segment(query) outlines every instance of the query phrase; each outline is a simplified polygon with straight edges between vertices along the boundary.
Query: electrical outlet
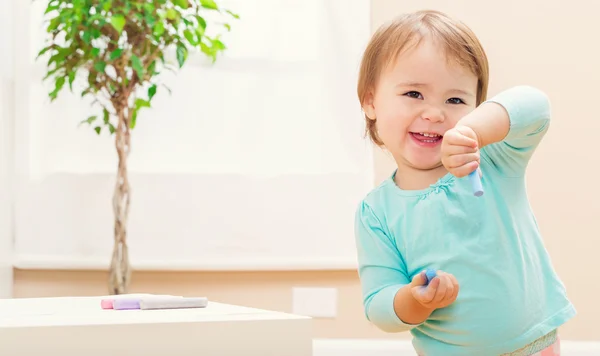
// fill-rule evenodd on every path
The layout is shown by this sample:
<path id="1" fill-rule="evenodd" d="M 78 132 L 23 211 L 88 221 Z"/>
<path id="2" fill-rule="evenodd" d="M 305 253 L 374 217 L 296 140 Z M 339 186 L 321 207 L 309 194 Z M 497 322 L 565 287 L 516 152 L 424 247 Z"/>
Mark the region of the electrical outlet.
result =
<path id="1" fill-rule="evenodd" d="M 335 318 L 337 313 L 337 302 L 338 294 L 336 288 L 329 288 L 295 287 L 293 290 L 293 309 L 292 313 L 300 315 L 318 318 Z"/>

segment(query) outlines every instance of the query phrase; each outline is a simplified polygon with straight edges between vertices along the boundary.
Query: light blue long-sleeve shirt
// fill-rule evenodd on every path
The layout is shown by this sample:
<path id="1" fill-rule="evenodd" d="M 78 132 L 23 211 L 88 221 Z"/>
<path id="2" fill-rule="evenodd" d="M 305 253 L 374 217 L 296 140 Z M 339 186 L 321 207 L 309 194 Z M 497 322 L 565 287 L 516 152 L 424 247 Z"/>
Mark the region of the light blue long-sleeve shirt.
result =
<path id="1" fill-rule="evenodd" d="M 482 197 L 474 197 L 468 177 L 458 179 L 449 173 L 425 190 L 403 190 L 395 184 L 393 175 L 369 193 L 358 206 L 355 226 L 360 275 L 366 318 L 386 332 L 411 331 L 415 348 L 424 355 L 497 355 L 516 350 L 559 327 L 576 314 L 575 308 L 567 298 L 565 288 L 554 270 L 526 195 L 525 171 L 531 157 L 550 125 L 550 106 L 546 95 L 538 89 L 527 86 L 518 86 L 505 91 L 488 100 L 502 105 L 510 115 L 510 131 L 504 140 L 481 149 L 482 183 L 485 193 Z M 426 321 L 418 325 L 408 325 L 399 319 L 393 308 L 394 295 L 417 274 L 428 267 L 453 274 L 458 280 L 460 291 L 456 301 L 448 307 L 435 310 Z"/>

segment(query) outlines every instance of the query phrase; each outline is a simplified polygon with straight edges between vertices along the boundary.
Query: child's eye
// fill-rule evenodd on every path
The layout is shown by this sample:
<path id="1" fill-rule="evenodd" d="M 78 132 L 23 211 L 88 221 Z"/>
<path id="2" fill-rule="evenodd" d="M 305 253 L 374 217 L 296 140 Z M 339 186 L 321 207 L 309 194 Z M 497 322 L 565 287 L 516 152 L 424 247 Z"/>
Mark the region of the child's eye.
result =
<path id="1" fill-rule="evenodd" d="M 464 101 L 462 99 L 458 98 L 451 98 L 447 100 L 449 103 L 454 104 L 464 104 Z"/>
<path id="2" fill-rule="evenodd" d="M 418 99 L 422 99 L 422 95 L 418 92 L 414 91 L 410 91 L 404 94 L 404 95 L 409 97 Z"/>

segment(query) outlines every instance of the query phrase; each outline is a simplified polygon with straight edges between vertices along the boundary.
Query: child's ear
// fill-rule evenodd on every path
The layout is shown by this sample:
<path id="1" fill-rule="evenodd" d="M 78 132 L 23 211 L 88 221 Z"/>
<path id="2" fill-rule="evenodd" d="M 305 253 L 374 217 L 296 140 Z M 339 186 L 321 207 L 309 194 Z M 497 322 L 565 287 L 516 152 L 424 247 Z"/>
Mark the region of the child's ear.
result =
<path id="1" fill-rule="evenodd" d="M 362 107 L 365 114 L 370 120 L 375 120 L 376 118 L 374 106 L 374 96 L 372 90 L 368 91 L 365 97 Z"/>

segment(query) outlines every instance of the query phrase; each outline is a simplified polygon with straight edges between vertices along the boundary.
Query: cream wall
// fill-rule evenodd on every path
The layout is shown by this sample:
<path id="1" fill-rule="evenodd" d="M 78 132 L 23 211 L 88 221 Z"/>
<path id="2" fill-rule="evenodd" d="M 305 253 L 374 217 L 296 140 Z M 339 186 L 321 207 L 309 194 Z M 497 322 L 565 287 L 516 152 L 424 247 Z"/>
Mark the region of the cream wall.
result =
<path id="1" fill-rule="evenodd" d="M 373 29 L 388 18 L 402 12 L 425 8 L 439 9 L 459 16 L 474 29 L 487 49 L 492 71 L 490 95 L 507 86 L 525 83 L 534 85 L 546 91 L 553 103 L 554 123 L 533 161 L 528 176 L 530 197 L 550 253 L 579 313 L 562 331 L 563 339 L 600 339 L 597 322 L 600 318 L 600 308 L 596 299 L 594 272 L 600 268 L 598 228 L 600 191 L 597 187 L 598 159 L 595 134 L 600 131 L 600 118 L 595 106 L 600 85 L 600 52 L 595 35 L 600 33 L 600 23 L 597 19 L 600 3 L 583 0 L 562 1 L 542 0 L 492 2 L 472 0 L 451 1 L 425 0 L 410 2 L 391 0 L 372 0 Z M 322 286 L 339 288 L 338 316 L 334 319 L 316 319 L 315 337 L 408 337 L 408 335 L 386 335 L 368 324 L 363 318 L 359 283 L 355 271 L 333 272 L 255 273 L 135 273 L 132 292 L 173 293 L 187 295 L 207 295 L 211 300 L 291 312 L 292 295 L 291 288 L 298 286 Z M 14 293 L 16 297 L 72 295 L 94 295 L 106 293 L 106 274 L 101 272 L 17 271 L 14 277 Z M 375 152 L 377 183 L 389 174 L 393 166 L 383 153 Z"/>

